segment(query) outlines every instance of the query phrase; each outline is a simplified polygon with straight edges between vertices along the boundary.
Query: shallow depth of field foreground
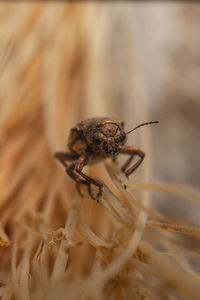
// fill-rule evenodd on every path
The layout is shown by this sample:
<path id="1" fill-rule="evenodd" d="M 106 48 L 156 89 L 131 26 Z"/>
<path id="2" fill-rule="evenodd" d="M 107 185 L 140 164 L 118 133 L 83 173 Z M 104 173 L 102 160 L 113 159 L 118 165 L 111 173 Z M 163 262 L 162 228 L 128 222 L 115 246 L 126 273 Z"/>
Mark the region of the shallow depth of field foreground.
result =
<path id="1" fill-rule="evenodd" d="M 159 177 L 167 171 L 162 166 L 164 158 L 169 166 L 178 163 L 169 159 L 167 151 L 156 156 L 163 138 L 164 127 L 161 114 L 156 116 L 160 124 L 139 129 L 128 140 L 127 144 L 139 147 L 147 153 L 144 161 L 136 172 L 127 180 L 120 170 L 123 159 L 119 158 L 116 164 L 109 160 L 87 167 L 84 172 L 104 183 L 103 195 L 99 204 L 89 197 L 86 187 L 82 188 L 83 198 L 78 194 L 74 183 L 68 176 L 64 169 L 54 157 L 55 151 L 67 151 L 66 146 L 70 128 L 84 118 L 100 116 L 118 117 L 125 121 L 125 126 L 129 130 L 140 123 L 153 120 L 149 107 L 144 82 L 141 75 L 141 62 L 138 56 L 138 38 L 130 12 L 132 8 L 131 0 L 124 5 L 119 1 L 113 6 L 105 1 L 101 3 L 94 2 L 42 1 L 16 3 L 18 2 L 0 2 L 0 63 L 2 74 L 0 81 L 0 247 L 0 299 L 7 300 L 145 300 L 200 300 L 200 225 L 193 216 L 198 216 L 200 212 L 200 191 L 189 185 L 153 179 L 153 160 L 160 166 Z M 178 209 L 183 207 L 191 213 L 187 219 Z M 155 138 L 150 134 L 157 131 L 161 133 Z M 173 137 L 173 131 L 165 131 L 165 139 L 169 133 Z M 94 185 L 92 192 L 97 193 Z"/>

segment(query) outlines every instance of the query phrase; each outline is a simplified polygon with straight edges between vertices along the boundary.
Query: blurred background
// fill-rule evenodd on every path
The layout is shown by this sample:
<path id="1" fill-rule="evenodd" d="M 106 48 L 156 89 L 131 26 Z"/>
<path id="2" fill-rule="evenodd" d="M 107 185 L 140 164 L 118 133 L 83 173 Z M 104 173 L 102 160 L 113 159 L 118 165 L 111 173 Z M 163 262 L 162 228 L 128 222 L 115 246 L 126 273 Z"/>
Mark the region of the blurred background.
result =
<path id="1" fill-rule="evenodd" d="M 129 137 L 128 144 L 138 147 L 146 152 L 145 162 L 130 180 L 146 182 L 176 182 L 198 188 L 200 183 L 200 141 L 199 137 L 200 123 L 200 4 L 195 1 L 34 1 L 0 1 L 0 156 L 1 168 L 0 181 L 1 233 L 4 238 L 8 236 L 12 239 L 15 235 L 15 222 L 30 222 L 31 216 L 38 211 L 45 216 L 46 223 L 54 229 L 63 226 L 66 215 L 63 211 L 63 207 L 68 211 L 75 188 L 62 169 L 53 158 L 54 151 L 66 150 L 67 139 L 71 127 L 84 118 L 100 116 L 114 117 L 124 120 L 128 130 L 143 122 L 158 120 L 160 124 L 144 127 L 137 130 Z M 153 196 L 159 208 L 171 214 L 178 211 L 181 216 L 190 216 L 198 221 L 199 213 L 173 197 L 167 205 L 163 201 L 170 196 Z M 107 236 L 109 220 L 102 223 L 95 218 L 97 204 L 88 199 L 82 204 L 90 213 L 90 223 L 101 236 Z M 100 177 L 106 172 L 100 164 L 89 169 Z M 7 270 L 10 255 L 9 251 L 4 254 L 6 258 L 1 269 Z M 98 217 L 104 216 L 105 211 L 98 207 Z M 58 217 L 52 217 L 56 210 Z"/>
<path id="2" fill-rule="evenodd" d="M 200 123 L 200 110 L 199 87 L 198 87 L 200 67 L 199 57 L 199 34 L 200 26 L 199 22 L 200 6 L 197 2 L 181 2 L 172 3 L 167 1 L 162 3 L 145 3 L 135 5 L 136 8 L 134 16 L 137 21 L 137 31 L 141 48 L 145 87 L 147 90 L 149 108 L 152 114 L 158 118 L 161 122 L 159 130 L 152 130 L 153 138 L 153 142 L 156 142 L 155 153 L 155 170 L 154 174 L 155 178 L 160 178 L 160 175 L 164 180 L 177 181 L 199 187 L 199 173 L 200 161 L 197 156 L 200 148 L 198 134 Z"/>
<path id="3" fill-rule="evenodd" d="M 135 4 L 135 10 L 134 15 L 136 22 L 142 60 L 143 77 L 148 97 L 148 106 L 152 117 L 160 120 L 159 130 L 151 130 L 154 156 L 153 179 L 157 180 L 183 183 L 198 188 L 200 184 L 200 172 L 199 174 L 200 161 L 198 154 L 200 147 L 199 133 L 200 121 L 200 99 L 199 81 L 200 75 L 199 34 L 200 26 L 199 22 L 200 12 L 200 5 L 197 1 L 185 2 L 178 1 L 175 3 L 165 1 L 163 2 L 154 2 Z M 195 219 L 195 211 L 190 209 L 182 203 L 178 208 L 183 215 L 192 214 Z M 175 198 L 172 204 L 167 210 L 174 210 Z"/>

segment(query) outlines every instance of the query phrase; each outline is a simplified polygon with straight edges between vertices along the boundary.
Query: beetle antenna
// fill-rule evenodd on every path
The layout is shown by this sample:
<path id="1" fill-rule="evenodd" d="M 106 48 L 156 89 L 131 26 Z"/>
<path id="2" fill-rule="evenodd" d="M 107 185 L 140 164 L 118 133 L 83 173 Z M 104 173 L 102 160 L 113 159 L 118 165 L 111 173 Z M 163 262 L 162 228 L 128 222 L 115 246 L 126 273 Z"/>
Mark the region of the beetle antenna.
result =
<path id="1" fill-rule="evenodd" d="M 139 125 L 134 128 L 126 133 L 127 134 L 128 134 L 137 129 L 140 127 L 147 125 L 159 123 L 158 121 L 153 121 L 149 122 L 146 122 Z"/>

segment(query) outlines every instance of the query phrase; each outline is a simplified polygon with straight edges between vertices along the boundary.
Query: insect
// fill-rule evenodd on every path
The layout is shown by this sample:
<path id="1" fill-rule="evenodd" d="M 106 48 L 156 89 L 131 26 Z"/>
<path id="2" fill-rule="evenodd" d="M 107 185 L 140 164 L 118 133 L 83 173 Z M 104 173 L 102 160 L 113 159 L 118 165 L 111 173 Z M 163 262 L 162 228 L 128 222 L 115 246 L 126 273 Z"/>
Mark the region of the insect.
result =
<path id="1" fill-rule="evenodd" d="M 69 176 L 76 182 L 78 191 L 82 196 L 80 189 L 80 185 L 86 185 L 88 188 L 88 192 L 91 198 L 95 199 L 98 203 L 103 191 L 103 184 L 83 173 L 83 168 L 88 164 L 94 163 L 110 157 L 115 161 L 117 155 L 122 154 L 126 154 L 130 156 L 120 169 L 128 177 L 140 166 L 146 154 L 138 148 L 125 145 L 127 134 L 142 126 L 157 123 L 159 121 L 155 121 L 143 123 L 137 126 L 133 129 L 127 132 L 124 128 L 124 123 L 123 121 L 110 118 L 91 118 L 82 121 L 72 128 L 70 134 L 68 141 L 68 147 L 71 152 L 56 152 L 55 156 L 64 166 Z M 91 188 L 92 184 L 99 188 L 96 196 L 92 195 Z M 139 160 L 130 167 L 132 161 L 135 156 L 139 156 Z M 66 164 L 66 161 L 72 162 L 70 164 Z"/>

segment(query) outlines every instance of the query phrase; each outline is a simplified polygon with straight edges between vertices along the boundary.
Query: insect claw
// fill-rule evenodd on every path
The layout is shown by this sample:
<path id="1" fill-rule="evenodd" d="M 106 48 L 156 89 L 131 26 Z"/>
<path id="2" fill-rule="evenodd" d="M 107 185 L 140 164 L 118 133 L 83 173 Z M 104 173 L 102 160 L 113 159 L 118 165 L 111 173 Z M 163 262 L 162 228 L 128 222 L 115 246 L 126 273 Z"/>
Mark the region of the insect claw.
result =
<path id="1" fill-rule="evenodd" d="M 125 172 L 124 173 L 127 179 L 129 179 L 129 175 Z"/>
<path id="2" fill-rule="evenodd" d="M 127 185 L 125 184 L 120 180 L 120 183 L 122 187 L 126 190 L 127 189 Z"/>
<path id="3" fill-rule="evenodd" d="M 100 202 L 99 198 L 102 196 L 103 192 L 103 187 L 99 187 L 99 190 L 96 197 L 96 201 L 99 203 Z"/>

